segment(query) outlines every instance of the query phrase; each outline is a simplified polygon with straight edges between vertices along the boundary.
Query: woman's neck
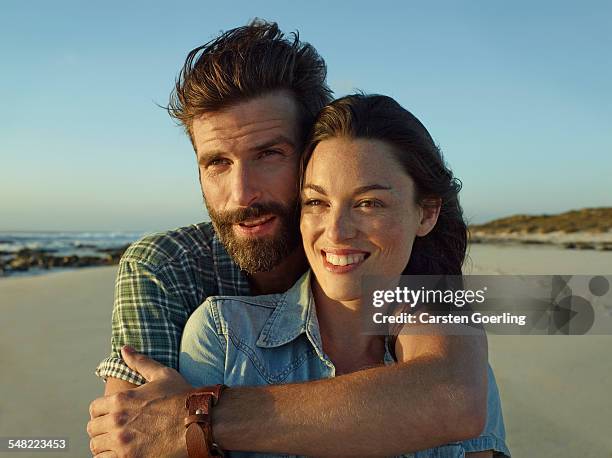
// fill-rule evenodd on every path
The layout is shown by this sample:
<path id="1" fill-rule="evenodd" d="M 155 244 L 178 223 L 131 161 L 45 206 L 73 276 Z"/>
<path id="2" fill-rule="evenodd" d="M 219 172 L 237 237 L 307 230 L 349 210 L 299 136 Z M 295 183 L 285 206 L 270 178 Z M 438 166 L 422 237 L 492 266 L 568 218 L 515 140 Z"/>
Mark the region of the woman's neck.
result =
<path id="1" fill-rule="evenodd" d="M 329 356 L 336 367 L 336 373 L 346 373 L 382 363 L 384 356 L 384 337 L 364 334 L 361 315 L 362 300 L 358 299 L 347 301 L 339 301 L 328 298 L 313 275 L 312 280 L 312 289 L 324 352 Z"/>

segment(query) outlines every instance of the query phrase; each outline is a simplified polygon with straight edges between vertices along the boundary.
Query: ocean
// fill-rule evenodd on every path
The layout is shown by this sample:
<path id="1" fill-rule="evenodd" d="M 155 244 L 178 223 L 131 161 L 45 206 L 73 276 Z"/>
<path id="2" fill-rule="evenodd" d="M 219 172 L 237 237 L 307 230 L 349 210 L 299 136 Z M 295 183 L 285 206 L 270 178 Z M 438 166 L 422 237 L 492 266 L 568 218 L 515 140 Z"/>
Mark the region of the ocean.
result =
<path id="1" fill-rule="evenodd" d="M 7 261 L 15 256 L 21 250 L 28 249 L 59 257 L 68 256 L 100 256 L 104 253 L 99 250 L 111 250 L 121 248 L 135 241 L 143 236 L 145 232 L 71 232 L 67 231 L 55 232 L 21 231 L 17 232 L 0 232 L 0 260 Z"/>

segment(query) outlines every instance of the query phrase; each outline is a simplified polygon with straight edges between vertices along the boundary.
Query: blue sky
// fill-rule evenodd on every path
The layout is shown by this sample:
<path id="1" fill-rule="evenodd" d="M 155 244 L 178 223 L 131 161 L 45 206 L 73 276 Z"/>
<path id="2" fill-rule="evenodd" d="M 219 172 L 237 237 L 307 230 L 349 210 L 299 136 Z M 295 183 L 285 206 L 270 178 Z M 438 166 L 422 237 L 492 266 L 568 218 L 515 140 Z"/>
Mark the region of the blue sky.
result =
<path id="1" fill-rule="evenodd" d="M 284 31 L 299 30 L 302 38 L 315 46 L 328 62 L 328 81 L 338 97 L 357 89 L 391 95 L 420 118 L 440 145 L 450 166 L 463 182 L 462 201 L 467 218 L 474 223 L 514 213 L 551 213 L 576 208 L 612 205 L 612 57 L 612 2 L 386 2 L 319 2 L 233 1 L 226 7 L 217 2 L 132 2 L 6 1 L 0 7 L 0 230 L 162 230 L 205 219 L 193 152 L 185 135 L 156 104 L 166 104 L 175 77 L 188 51 L 222 31 L 243 24 L 255 16 L 278 21 Z"/>

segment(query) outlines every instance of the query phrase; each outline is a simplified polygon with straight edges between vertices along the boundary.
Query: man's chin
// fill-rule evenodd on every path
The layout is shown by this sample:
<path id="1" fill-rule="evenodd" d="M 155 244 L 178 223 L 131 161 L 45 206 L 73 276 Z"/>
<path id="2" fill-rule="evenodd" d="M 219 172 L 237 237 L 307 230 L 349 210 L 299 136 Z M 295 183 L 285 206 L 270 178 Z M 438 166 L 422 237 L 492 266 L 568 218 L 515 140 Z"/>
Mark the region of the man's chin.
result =
<path id="1" fill-rule="evenodd" d="M 217 220 L 211 213 L 211 220 L 221 242 L 232 259 L 240 268 L 250 274 L 270 271 L 280 264 L 296 247 L 302 245 L 297 224 L 292 224 L 290 219 L 279 214 L 271 214 L 268 218 L 261 216 L 261 224 L 251 224 L 260 222 L 252 218 L 245 224 L 237 224 Z"/>
<path id="2" fill-rule="evenodd" d="M 230 240 L 222 241 L 229 255 L 240 268 L 250 274 L 262 272 L 267 272 L 273 269 L 287 257 L 294 247 L 288 244 L 288 241 L 281 237 L 234 237 Z"/>
<path id="3" fill-rule="evenodd" d="M 284 248 L 277 244 L 276 240 L 265 239 L 253 239 L 242 241 L 236 241 L 235 244 L 226 246 L 228 253 L 241 270 L 245 271 L 251 275 L 263 272 L 267 272 L 274 269 L 287 255 Z"/>

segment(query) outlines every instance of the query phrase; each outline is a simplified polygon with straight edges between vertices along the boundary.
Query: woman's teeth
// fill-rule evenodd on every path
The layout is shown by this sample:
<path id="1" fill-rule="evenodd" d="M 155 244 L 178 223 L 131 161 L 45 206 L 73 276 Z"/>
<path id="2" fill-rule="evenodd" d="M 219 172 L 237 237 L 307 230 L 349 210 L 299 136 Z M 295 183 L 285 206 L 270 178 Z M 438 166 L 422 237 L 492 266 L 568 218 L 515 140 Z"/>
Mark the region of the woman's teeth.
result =
<path id="1" fill-rule="evenodd" d="M 329 253 L 325 253 L 327 262 L 333 265 L 340 266 L 344 266 L 358 263 L 364 260 L 365 256 L 365 253 L 354 254 L 348 255 L 338 255 Z"/>

